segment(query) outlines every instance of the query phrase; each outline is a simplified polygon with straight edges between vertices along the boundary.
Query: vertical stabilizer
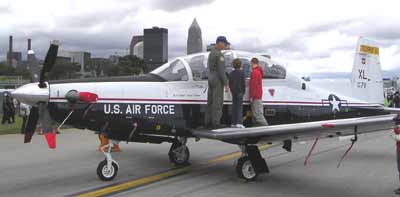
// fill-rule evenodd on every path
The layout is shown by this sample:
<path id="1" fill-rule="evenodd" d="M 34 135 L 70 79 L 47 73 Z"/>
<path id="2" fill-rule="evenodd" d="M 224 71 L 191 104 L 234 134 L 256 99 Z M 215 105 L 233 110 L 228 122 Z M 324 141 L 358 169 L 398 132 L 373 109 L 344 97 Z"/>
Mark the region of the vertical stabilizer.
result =
<path id="1" fill-rule="evenodd" d="M 383 104 L 384 99 L 383 94 L 383 85 L 382 72 L 380 64 L 379 52 L 379 48 L 376 42 L 360 37 L 358 41 L 352 73 L 352 77 L 351 81 L 353 93 L 353 96 L 358 99 L 365 101 L 369 103 L 376 103 Z"/>

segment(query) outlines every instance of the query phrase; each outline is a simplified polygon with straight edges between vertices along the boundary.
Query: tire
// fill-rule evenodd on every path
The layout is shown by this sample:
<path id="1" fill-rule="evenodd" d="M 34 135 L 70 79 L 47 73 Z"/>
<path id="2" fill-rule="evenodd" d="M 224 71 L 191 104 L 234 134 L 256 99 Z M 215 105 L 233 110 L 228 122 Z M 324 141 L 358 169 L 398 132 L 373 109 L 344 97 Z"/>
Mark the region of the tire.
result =
<path id="1" fill-rule="evenodd" d="M 107 169 L 107 162 L 108 161 L 104 160 L 98 164 L 97 170 L 97 174 L 100 180 L 101 179 L 103 181 L 109 181 L 113 180 L 116 176 L 118 172 L 118 165 L 114 162 L 112 162 L 111 169 Z"/>
<path id="2" fill-rule="evenodd" d="M 185 145 L 181 145 L 177 143 L 173 143 L 168 154 L 170 161 L 176 165 L 181 166 L 189 165 L 190 152 L 189 151 L 188 147 Z"/>
<path id="3" fill-rule="evenodd" d="M 249 157 L 247 156 L 240 158 L 237 163 L 236 168 L 237 175 L 238 177 L 247 181 L 255 181 L 257 178 L 259 174 L 255 169 Z"/>

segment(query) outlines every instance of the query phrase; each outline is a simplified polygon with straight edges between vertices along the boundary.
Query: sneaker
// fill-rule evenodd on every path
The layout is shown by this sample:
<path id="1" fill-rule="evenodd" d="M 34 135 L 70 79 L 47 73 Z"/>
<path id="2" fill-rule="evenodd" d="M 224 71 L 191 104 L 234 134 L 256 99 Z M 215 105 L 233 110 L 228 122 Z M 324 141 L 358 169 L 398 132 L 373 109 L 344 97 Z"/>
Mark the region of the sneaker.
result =
<path id="1" fill-rule="evenodd" d="M 241 124 L 238 124 L 237 123 L 236 128 L 245 128 L 245 126 Z"/>

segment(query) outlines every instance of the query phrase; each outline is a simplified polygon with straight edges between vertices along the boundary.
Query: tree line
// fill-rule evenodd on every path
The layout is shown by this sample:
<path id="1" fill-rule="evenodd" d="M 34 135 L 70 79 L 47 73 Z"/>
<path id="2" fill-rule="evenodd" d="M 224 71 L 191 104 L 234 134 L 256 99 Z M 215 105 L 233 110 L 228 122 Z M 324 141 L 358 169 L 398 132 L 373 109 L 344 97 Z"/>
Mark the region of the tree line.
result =
<path id="1" fill-rule="evenodd" d="M 96 76 L 99 77 L 120 76 L 137 75 L 141 74 L 145 72 L 145 68 L 144 61 L 140 58 L 136 56 L 132 55 L 127 55 L 118 58 L 118 63 L 113 63 L 110 61 L 106 61 L 100 64 L 100 63 L 90 60 L 87 64 L 86 71 L 93 73 L 90 77 Z M 82 76 L 80 72 L 81 68 L 81 65 L 61 58 L 58 58 L 53 68 L 49 74 L 49 79 L 53 80 L 62 79 L 72 79 L 84 77 L 88 76 Z M 24 68 L 23 66 L 15 68 L 4 63 L 0 63 L 0 76 L 22 76 L 23 79 L 30 79 L 31 75 L 29 71 L 26 66 Z"/>

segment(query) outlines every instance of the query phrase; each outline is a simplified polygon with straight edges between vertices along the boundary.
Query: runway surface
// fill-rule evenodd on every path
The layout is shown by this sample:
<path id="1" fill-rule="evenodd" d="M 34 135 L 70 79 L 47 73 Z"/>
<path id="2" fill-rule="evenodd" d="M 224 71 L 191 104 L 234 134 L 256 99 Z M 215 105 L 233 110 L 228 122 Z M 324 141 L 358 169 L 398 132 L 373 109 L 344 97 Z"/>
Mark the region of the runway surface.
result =
<path id="1" fill-rule="evenodd" d="M 338 160 L 350 144 L 350 139 L 341 140 L 337 138 L 320 140 L 307 166 L 303 166 L 304 158 L 313 142 L 301 143 L 294 143 L 294 152 L 288 153 L 279 146 L 267 147 L 262 153 L 270 167 L 271 173 L 260 176 L 258 181 L 247 183 L 237 178 L 235 172 L 234 163 L 239 155 L 237 146 L 215 141 L 203 140 L 195 142 L 191 139 L 188 144 L 191 152 L 191 166 L 187 168 L 176 168 L 169 162 L 167 154 L 170 144 L 166 143 L 159 145 L 129 143 L 121 143 L 122 152 L 113 154 L 114 159 L 119 162 L 120 169 L 116 180 L 111 182 L 103 182 L 98 179 L 95 172 L 98 163 L 104 159 L 103 153 L 96 151 L 99 142 L 96 135 L 89 131 L 75 130 L 69 130 L 58 136 L 58 146 L 56 150 L 49 150 L 42 136 L 34 136 L 33 143 L 29 144 L 23 144 L 23 135 L 0 135 L 0 196 L 68 196 L 102 194 L 117 196 L 272 196 L 394 196 L 393 191 L 399 184 L 395 155 L 395 143 L 390 139 L 389 131 L 370 134 L 361 136 L 339 169 L 336 168 Z"/>

